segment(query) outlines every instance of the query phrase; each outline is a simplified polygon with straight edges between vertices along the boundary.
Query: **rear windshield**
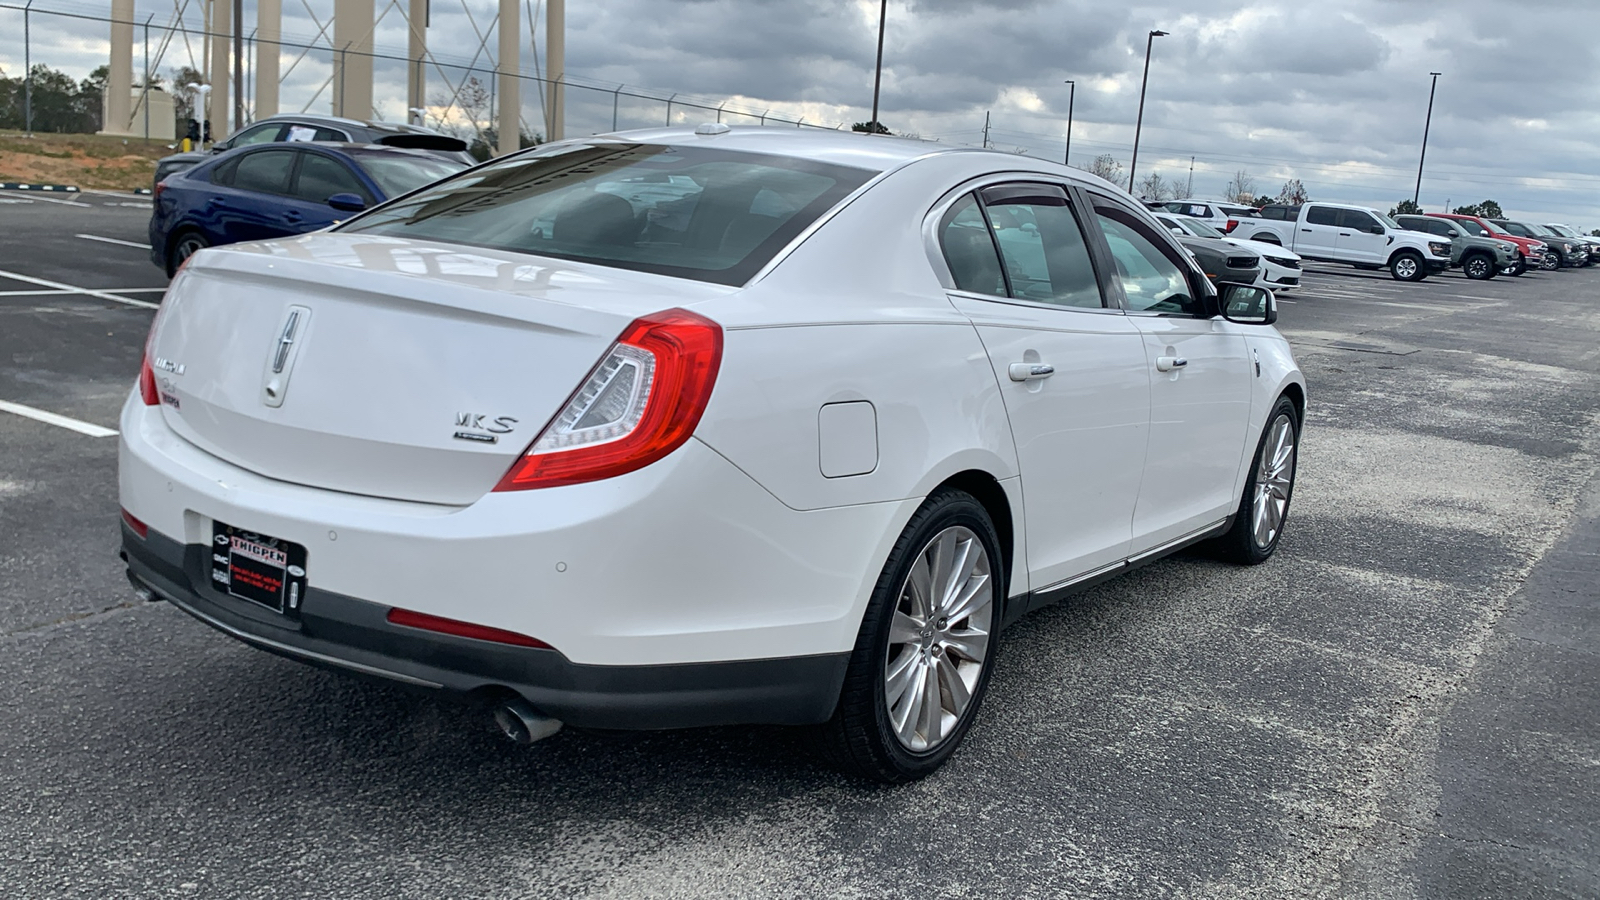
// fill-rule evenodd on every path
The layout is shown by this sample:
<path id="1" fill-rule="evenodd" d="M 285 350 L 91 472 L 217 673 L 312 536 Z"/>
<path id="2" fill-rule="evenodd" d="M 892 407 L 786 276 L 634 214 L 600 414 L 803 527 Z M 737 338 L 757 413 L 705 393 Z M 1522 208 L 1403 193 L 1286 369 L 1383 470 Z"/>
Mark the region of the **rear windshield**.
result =
<path id="1" fill-rule="evenodd" d="M 731 285 L 743 284 L 806 227 L 876 173 L 872 171 L 790 158 L 699 147 L 609 143 L 560 147 L 527 154 L 473 170 L 355 220 L 339 230 L 432 240 L 536 254 Z"/>

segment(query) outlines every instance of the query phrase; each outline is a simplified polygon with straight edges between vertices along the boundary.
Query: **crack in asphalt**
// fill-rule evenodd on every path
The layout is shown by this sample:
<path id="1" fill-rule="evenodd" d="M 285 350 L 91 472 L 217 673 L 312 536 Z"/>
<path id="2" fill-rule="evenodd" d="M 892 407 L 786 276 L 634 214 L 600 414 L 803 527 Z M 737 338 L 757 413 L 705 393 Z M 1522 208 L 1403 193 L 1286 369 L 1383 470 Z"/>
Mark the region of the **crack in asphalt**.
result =
<path id="1" fill-rule="evenodd" d="M 63 625 L 86 621 L 121 611 L 148 605 L 149 601 L 136 599 L 95 610 L 69 614 L 50 621 L 26 625 L 20 628 L 0 632 L 0 639 L 6 639 L 25 636 L 44 631 Z"/>

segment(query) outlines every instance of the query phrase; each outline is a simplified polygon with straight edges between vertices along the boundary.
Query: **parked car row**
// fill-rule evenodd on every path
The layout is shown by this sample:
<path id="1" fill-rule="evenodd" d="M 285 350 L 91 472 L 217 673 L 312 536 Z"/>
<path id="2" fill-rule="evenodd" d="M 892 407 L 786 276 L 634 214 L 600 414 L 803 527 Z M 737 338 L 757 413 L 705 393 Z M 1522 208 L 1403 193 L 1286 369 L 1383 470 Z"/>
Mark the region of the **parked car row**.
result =
<path id="1" fill-rule="evenodd" d="M 1396 279 L 1415 281 L 1457 267 L 1470 279 L 1483 280 L 1502 275 L 1519 276 L 1533 268 L 1548 270 L 1594 265 L 1600 258 L 1600 239 L 1561 223 L 1538 224 L 1502 218 L 1488 219 L 1474 215 L 1435 213 L 1387 216 L 1372 208 L 1338 203 L 1272 204 L 1257 208 L 1217 200 L 1146 201 L 1155 216 L 1191 245 L 1191 237 L 1232 239 L 1233 243 L 1260 249 L 1264 256 L 1257 286 L 1282 289 L 1298 282 L 1298 265 L 1291 281 L 1280 271 L 1275 278 L 1269 254 L 1287 254 L 1296 263 L 1303 259 L 1374 269 L 1387 268 Z M 1218 272 L 1217 276 L 1237 281 L 1239 272 Z"/>

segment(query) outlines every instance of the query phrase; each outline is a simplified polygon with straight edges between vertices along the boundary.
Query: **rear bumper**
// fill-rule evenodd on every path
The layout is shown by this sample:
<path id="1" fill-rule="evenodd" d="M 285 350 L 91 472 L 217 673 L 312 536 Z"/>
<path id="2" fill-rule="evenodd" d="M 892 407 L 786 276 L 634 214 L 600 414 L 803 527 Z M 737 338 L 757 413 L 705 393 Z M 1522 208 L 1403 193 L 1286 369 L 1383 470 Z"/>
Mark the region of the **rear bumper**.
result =
<path id="1" fill-rule="evenodd" d="M 827 720 L 835 706 L 849 659 L 849 653 L 705 663 L 627 666 L 585 665 L 571 662 L 555 650 L 525 648 L 434 633 L 390 624 L 385 605 L 309 587 L 297 622 L 214 589 L 208 577 L 208 546 L 180 543 L 152 529 L 144 539 L 123 524 L 123 551 L 132 580 L 208 625 L 255 647 L 312 665 L 452 693 L 492 696 L 513 690 L 545 714 L 575 726 L 617 729 L 658 729 L 729 724 L 812 724 Z"/>

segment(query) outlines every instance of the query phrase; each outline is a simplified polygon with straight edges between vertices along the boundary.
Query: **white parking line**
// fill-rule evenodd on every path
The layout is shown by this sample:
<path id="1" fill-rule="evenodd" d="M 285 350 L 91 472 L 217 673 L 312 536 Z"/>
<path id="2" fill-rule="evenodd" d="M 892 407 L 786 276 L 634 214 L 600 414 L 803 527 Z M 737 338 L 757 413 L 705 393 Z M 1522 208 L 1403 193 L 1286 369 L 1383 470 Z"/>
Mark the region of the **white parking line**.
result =
<path id="1" fill-rule="evenodd" d="M 84 288 L 24 275 L 0 269 L 0 277 L 73 293 L 86 295 L 142 308 L 157 309 L 161 304 L 121 296 L 103 291 Z"/>
<path id="2" fill-rule="evenodd" d="M 28 199 L 40 201 L 85 208 L 92 208 L 92 204 L 79 202 L 75 201 L 41 196 L 33 196 Z"/>
<path id="3" fill-rule="evenodd" d="M 75 234 L 75 237 L 88 240 L 112 244 L 134 248 L 147 250 L 151 249 L 150 244 L 129 241 L 87 234 Z"/>
<path id="4" fill-rule="evenodd" d="M 71 430 L 92 437 L 106 437 L 118 435 L 118 431 L 23 405 L 0 400 L 0 410 Z"/>
<path id="5" fill-rule="evenodd" d="M 42 289 L 38 290 L 24 290 L 0 291 L 0 297 L 55 296 L 76 294 L 80 292 L 75 289 Z M 118 294 L 131 293 L 164 293 L 167 288 L 109 288 L 111 289 L 101 289 L 108 293 Z"/>

